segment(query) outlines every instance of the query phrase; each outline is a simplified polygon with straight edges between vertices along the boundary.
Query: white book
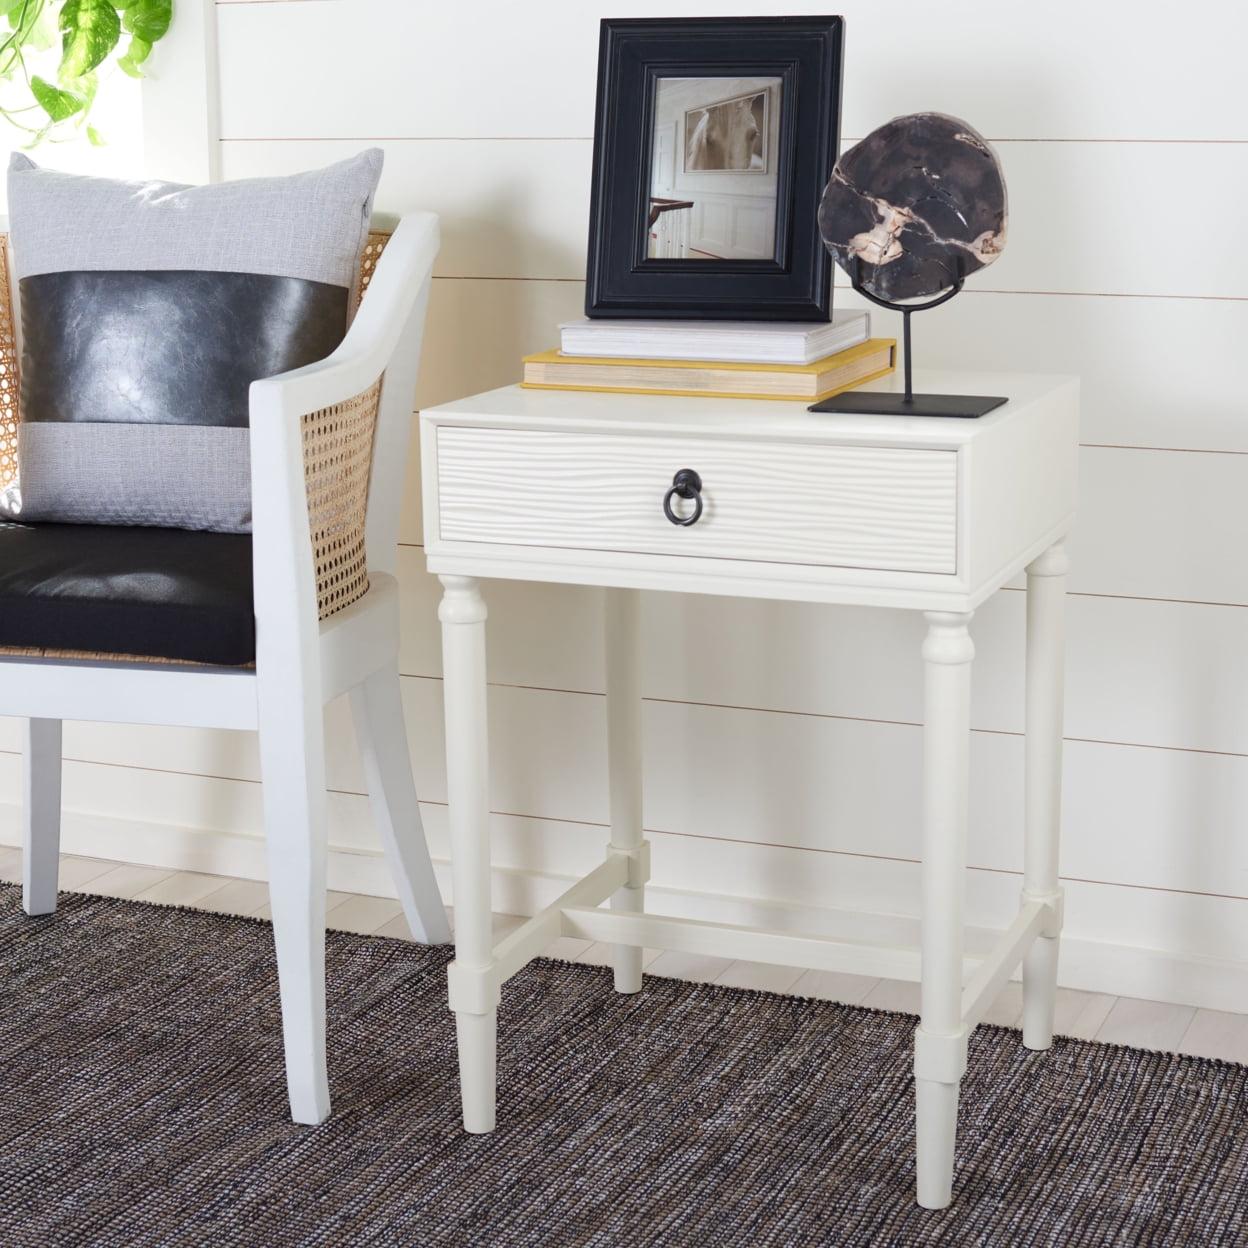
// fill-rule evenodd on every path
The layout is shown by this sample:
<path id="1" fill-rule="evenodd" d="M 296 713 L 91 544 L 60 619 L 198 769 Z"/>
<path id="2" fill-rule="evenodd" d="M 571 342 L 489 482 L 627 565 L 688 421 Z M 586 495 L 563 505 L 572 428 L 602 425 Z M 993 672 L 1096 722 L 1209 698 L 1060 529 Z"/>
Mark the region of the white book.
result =
<path id="1" fill-rule="evenodd" d="M 852 310 L 836 312 L 828 322 L 765 322 L 597 319 L 584 318 L 560 324 L 561 354 L 571 356 L 638 359 L 655 359 L 792 364 L 809 364 L 868 340 L 870 326 L 868 312 Z"/>

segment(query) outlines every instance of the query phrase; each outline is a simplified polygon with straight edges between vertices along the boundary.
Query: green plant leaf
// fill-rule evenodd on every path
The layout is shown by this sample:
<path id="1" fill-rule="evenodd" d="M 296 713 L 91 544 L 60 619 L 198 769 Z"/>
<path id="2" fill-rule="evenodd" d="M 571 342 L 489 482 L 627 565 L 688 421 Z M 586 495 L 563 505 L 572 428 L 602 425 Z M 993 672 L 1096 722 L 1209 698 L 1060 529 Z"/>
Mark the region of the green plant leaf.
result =
<path id="1" fill-rule="evenodd" d="M 30 3 L 20 3 L 8 10 L 7 20 L 13 32 L 12 45 L 20 52 L 23 46 L 33 51 L 42 51 L 52 47 L 56 41 L 56 22 L 52 11 L 43 0 L 30 0 Z"/>
<path id="2" fill-rule="evenodd" d="M 38 76 L 32 76 L 30 83 L 32 94 L 53 123 L 65 120 L 79 112 L 85 107 L 86 101 L 84 97 L 56 87 Z"/>
<path id="3" fill-rule="evenodd" d="M 42 51 L 54 48 L 58 40 L 58 27 L 56 10 L 50 5 L 43 5 L 39 9 L 32 23 L 30 32 L 26 38 L 27 45 L 34 50 Z"/>
<path id="4" fill-rule="evenodd" d="M 58 73 L 61 83 L 72 82 L 90 72 L 105 60 L 119 41 L 121 30 L 121 19 L 110 0 L 66 0 L 60 12 L 59 26 L 62 33 L 62 58 Z"/>
<path id="5" fill-rule="evenodd" d="M 131 0 L 125 6 L 122 20 L 126 30 L 149 44 L 153 44 L 161 39 L 168 31 L 172 18 L 172 0 Z"/>
<path id="6" fill-rule="evenodd" d="M 23 22 L 28 28 L 33 25 L 38 13 L 32 11 L 32 6 L 27 5 L 24 0 L 0 0 L 0 10 L 4 15 L 10 29 L 16 31 Z"/>
<path id="7" fill-rule="evenodd" d="M 173 0 L 0 0 L 0 83 L 9 95 L 25 87 L 27 100 L 0 107 L 0 117 L 30 137 L 29 146 L 84 137 L 97 147 L 106 141 L 89 122 L 98 86 L 96 68 L 114 55 L 122 72 L 139 79 L 156 43 L 168 33 L 173 15 Z M 29 74 L 31 53 L 56 47 L 60 43 L 60 63 L 54 80 Z M 44 119 L 44 124 L 27 124 L 21 114 Z M 125 51 L 118 49 L 123 31 L 130 35 Z"/>
<path id="8" fill-rule="evenodd" d="M 117 64 L 125 73 L 134 78 L 140 78 L 144 76 L 139 67 L 148 57 L 152 49 L 152 43 L 136 35 L 131 37 L 130 44 L 125 54 L 118 59 Z"/>

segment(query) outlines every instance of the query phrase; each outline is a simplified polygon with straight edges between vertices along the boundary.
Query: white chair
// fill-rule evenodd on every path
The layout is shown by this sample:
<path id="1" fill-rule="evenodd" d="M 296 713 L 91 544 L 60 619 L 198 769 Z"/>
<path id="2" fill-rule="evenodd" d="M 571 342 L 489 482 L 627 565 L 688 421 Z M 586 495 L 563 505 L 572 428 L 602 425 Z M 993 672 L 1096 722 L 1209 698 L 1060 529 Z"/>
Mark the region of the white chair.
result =
<path id="1" fill-rule="evenodd" d="M 422 335 L 439 233 L 436 215 L 406 215 L 390 237 L 371 235 L 364 276 L 384 246 L 345 340 L 329 358 L 307 367 L 252 384 L 250 392 L 255 667 L 226 668 L 44 650 L 0 654 L 0 714 L 25 718 L 24 909 L 31 915 L 49 914 L 56 907 L 60 829 L 61 720 L 70 719 L 259 730 L 272 916 L 280 982 L 288 1091 L 294 1121 L 318 1124 L 331 1112 L 326 1069 L 325 932 L 327 848 L 323 707 L 340 694 L 349 693 L 372 809 L 413 937 L 433 944 L 449 940 L 449 928 L 424 839 L 410 764 L 398 675 L 399 603 L 396 569 L 401 499 Z M 0 326 L 0 377 L 8 411 L 0 410 L 0 453 L 13 446 L 15 349 L 11 322 Z M 2 293 L 12 298 L 6 270 Z"/>

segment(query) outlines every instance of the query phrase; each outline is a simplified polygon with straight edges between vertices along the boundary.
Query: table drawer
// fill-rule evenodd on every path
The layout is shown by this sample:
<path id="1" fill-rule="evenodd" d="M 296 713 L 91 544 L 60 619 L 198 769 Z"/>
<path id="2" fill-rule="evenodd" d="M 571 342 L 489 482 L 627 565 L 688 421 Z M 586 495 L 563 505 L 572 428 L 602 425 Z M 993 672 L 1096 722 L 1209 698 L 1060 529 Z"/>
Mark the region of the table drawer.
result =
<path id="1" fill-rule="evenodd" d="M 437 513 L 442 541 L 592 550 L 952 574 L 956 568 L 957 456 L 955 451 L 561 431 L 444 426 L 437 427 Z M 691 468 L 701 476 L 704 513 L 695 525 L 677 526 L 664 517 L 663 499 L 676 471 Z"/>

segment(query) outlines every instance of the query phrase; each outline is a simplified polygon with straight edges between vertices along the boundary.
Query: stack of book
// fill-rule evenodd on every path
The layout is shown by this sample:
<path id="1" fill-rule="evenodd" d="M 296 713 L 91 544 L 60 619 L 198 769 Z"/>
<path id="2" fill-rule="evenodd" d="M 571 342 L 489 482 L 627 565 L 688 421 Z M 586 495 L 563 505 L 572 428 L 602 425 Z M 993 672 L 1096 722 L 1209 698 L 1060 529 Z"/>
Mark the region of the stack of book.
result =
<path id="1" fill-rule="evenodd" d="M 610 320 L 582 319 L 562 324 L 560 349 L 525 357 L 523 386 L 534 388 L 779 399 L 811 403 L 885 375 L 894 369 L 895 339 L 871 339 L 867 312 L 838 312 L 829 322 L 805 323 Z"/>

